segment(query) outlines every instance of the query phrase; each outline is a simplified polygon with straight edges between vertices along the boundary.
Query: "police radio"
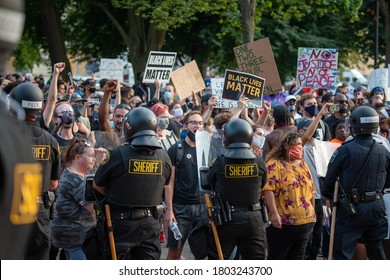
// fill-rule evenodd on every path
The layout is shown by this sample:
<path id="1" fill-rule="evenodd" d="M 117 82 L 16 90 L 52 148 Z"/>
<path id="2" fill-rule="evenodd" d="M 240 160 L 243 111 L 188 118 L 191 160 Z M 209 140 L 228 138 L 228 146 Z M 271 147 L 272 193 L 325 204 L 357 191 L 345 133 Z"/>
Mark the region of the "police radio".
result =
<path id="1" fill-rule="evenodd" d="M 93 188 L 94 174 L 87 174 L 85 178 L 85 201 L 90 202 L 99 201 L 103 199 L 104 197 L 104 195 L 100 193 Z"/>

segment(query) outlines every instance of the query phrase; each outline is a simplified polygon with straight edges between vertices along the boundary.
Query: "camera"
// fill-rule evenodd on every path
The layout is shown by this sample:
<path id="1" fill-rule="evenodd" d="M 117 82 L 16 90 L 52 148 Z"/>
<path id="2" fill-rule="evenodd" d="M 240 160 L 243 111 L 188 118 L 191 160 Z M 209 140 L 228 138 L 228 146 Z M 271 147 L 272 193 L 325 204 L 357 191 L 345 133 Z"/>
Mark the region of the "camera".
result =
<path id="1" fill-rule="evenodd" d="M 340 105 L 338 104 L 333 104 L 329 106 L 329 112 L 332 113 L 338 112 L 340 109 Z"/>

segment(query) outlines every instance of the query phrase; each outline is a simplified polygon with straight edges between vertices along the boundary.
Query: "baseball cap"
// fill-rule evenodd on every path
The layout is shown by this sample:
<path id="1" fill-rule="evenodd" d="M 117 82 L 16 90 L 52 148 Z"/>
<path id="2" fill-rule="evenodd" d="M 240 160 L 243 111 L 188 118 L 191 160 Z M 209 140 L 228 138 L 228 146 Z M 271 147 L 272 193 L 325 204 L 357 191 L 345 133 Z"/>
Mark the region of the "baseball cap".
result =
<path id="1" fill-rule="evenodd" d="M 208 94 L 204 94 L 201 98 L 201 103 L 208 103 L 208 102 L 212 95 L 211 93 L 206 93 Z"/>
<path id="2" fill-rule="evenodd" d="M 286 103 L 291 100 L 295 100 L 296 102 L 297 98 L 293 95 L 288 95 L 285 99 L 285 103 Z"/>
<path id="3" fill-rule="evenodd" d="M 95 81 L 92 79 L 89 79 L 85 80 L 82 84 L 82 86 L 90 86 L 95 85 Z"/>
<path id="4" fill-rule="evenodd" d="M 302 118 L 298 121 L 297 128 L 298 132 L 301 129 L 305 127 L 308 127 L 313 121 L 311 119 L 307 118 Z"/>
<path id="5" fill-rule="evenodd" d="M 151 109 L 153 113 L 157 116 L 158 116 L 166 112 L 168 112 L 169 109 L 168 106 L 163 104 L 159 102 L 159 103 L 154 104 Z"/>
<path id="6" fill-rule="evenodd" d="M 75 93 L 71 95 L 70 102 L 85 101 L 87 100 L 83 98 L 79 95 L 80 94 Z"/>

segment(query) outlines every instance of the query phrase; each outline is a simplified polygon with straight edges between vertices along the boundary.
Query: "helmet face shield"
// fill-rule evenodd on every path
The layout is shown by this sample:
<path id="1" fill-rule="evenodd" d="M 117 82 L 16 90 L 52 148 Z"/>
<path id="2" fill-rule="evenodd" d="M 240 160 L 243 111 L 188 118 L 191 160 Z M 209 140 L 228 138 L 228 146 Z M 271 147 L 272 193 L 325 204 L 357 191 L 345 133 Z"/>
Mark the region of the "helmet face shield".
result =
<path id="1" fill-rule="evenodd" d="M 350 116 L 347 116 L 345 120 L 344 129 L 346 134 L 347 133 L 351 133 L 350 129 L 351 121 Z"/>

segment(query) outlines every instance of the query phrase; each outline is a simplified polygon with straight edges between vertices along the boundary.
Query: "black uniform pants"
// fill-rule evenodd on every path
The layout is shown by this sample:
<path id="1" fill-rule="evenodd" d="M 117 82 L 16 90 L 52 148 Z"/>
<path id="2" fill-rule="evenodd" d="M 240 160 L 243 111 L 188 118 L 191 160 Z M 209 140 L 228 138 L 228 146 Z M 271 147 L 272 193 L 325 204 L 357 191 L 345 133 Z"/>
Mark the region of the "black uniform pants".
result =
<path id="1" fill-rule="evenodd" d="M 34 225 L 30 238 L 24 259 L 29 260 L 49 260 L 49 254 L 51 243 L 51 231 L 49 215 L 50 213 L 50 209 L 46 209 L 43 203 L 39 203 L 39 209 L 37 215 L 37 220 Z"/>
<path id="2" fill-rule="evenodd" d="M 321 246 L 322 228 L 323 219 L 323 215 L 322 200 L 320 199 L 315 199 L 315 212 L 317 220 L 314 225 L 312 232 L 307 248 L 307 258 L 311 260 L 316 260 Z"/>
<path id="3" fill-rule="evenodd" d="M 232 220 L 226 223 L 221 226 L 217 226 L 217 229 L 224 258 L 224 259 L 228 259 L 231 255 L 235 247 L 237 247 L 242 259 L 251 260 L 265 260 L 265 232 L 264 225 L 260 211 L 251 211 L 236 212 L 232 212 Z M 214 238 L 211 238 L 209 253 L 209 259 L 217 259 L 218 254 L 217 253 Z"/>
<path id="4" fill-rule="evenodd" d="M 335 234 L 334 253 L 334 259 L 352 259 L 355 252 L 356 245 L 359 241 L 363 241 L 366 245 L 368 258 L 375 260 L 382 260 L 386 259 L 383 247 L 382 240 L 387 236 L 388 230 L 388 225 L 384 203 L 382 199 L 369 202 L 363 202 L 355 204 L 357 213 L 353 216 L 348 216 L 341 207 L 337 207 Z"/>
<path id="5" fill-rule="evenodd" d="M 159 260 L 161 255 L 161 246 L 159 238 L 160 228 L 159 220 L 154 218 L 153 216 L 135 220 L 127 219 L 119 220 L 121 219 L 112 219 L 113 228 L 113 232 L 117 257 L 118 260 Z M 105 251 L 105 259 L 111 259 L 110 243 L 108 239 L 108 234 L 106 234 Z"/>

